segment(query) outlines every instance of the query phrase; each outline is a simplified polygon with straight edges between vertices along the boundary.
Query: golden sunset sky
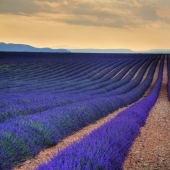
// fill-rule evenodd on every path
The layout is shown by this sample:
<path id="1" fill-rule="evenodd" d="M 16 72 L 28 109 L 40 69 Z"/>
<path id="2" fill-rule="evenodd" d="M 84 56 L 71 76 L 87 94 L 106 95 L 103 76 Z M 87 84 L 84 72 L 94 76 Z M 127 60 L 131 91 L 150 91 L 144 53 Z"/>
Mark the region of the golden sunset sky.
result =
<path id="1" fill-rule="evenodd" d="M 37 47 L 64 48 L 92 48 L 109 49 L 124 48 L 134 50 L 163 49 L 170 49 L 170 0 L 0 0 L 0 42 L 20 44 L 28 44 Z"/>

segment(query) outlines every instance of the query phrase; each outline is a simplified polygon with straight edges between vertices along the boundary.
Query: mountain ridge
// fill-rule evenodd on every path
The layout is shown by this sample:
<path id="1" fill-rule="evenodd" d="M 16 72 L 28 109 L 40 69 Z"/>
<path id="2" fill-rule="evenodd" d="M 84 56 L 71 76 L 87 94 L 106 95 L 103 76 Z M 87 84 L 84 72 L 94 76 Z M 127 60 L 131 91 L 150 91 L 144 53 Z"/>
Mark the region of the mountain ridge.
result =
<path id="1" fill-rule="evenodd" d="M 39 48 L 28 45 L 22 44 L 15 44 L 11 43 L 7 44 L 2 42 L 0 42 L 0 51 L 13 52 L 59 52 L 64 53 L 68 53 L 71 51 L 64 49 L 59 49 L 43 48 Z"/>
<path id="2" fill-rule="evenodd" d="M 170 49 L 155 49 L 139 51 L 134 51 L 130 49 L 126 49 L 122 48 L 118 49 L 97 49 L 93 48 L 75 49 L 52 49 L 47 47 L 45 48 L 40 48 L 34 47 L 30 45 L 20 44 L 15 44 L 11 43 L 7 44 L 3 42 L 0 42 L 0 51 L 13 52 L 52 52 L 69 53 L 71 52 L 76 53 L 163 53 L 170 54 Z"/>

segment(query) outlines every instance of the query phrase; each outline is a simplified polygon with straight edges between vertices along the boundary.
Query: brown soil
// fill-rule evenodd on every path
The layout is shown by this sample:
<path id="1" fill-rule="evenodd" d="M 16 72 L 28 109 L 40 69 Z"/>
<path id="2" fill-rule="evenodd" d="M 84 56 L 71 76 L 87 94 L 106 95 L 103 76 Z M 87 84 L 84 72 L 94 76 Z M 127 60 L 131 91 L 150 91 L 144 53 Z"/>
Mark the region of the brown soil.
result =
<path id="1" fill-rule="evenodd" d="M 163 81 L 159 97 L 156 103 L 150 112 L 146 122 L 145 126 L 141 128 L 141 134 L 135 140 L 130 152 L 127 157 L 124 163 L 124 170 L 170 170 L 170 110 L 170 102 L 168 101 L 167 92 L 167 63 L 165 62 L 164 72 L 163 77 Z"/>
<path id="2" fill-rule="evenodd" d="M 113 118 L 121 111 L 127 108 L 128 107 L 124 107 L 119 109 L 113 113 L 103 118 L 102 118 L 94 123 L 89 125 L 90 126 L 85 127 L 81 130 L 78 131 L 72 135 L 66 138 L 59 143 L 55 146 L 44 150 L 42 151 L 35 157 L 22 163 L 13 169 L 14 170 L 24 170 L 33 169 L 37 167 L 40 164 L 44 162 L 48 162 L 53 156 L 53 153 L 58 153 L 58 151 L 63 149 L 67 146 L 74 142 L 75 141 L 79 141 L 81 138 L 90 133 L 94 130 L 101 126 L 105 123 Z"/>
<path id="3" fill-rule="evenodd" d="M 103 118 L 88 126 L 83 128 L 82 130 L 78 131 L 72 135 L 64 139 L 59 143 L 55 146 L 50 148 L 48 148 L 42 151 L 35 157 L 24 162 L 20 164 L 12 170 L 24 170 L 33 169 L 43 162 L 48 162 L 53 156 L 53 152 L 58 153 L 58 151 L 63 149 L 75 141 L 79 141 L 81 138 L 90 133 L 94 130 L 101 126 L 105 123 L 113 118 L 121 111 L 127 109 L 127 107 L 123 107 Z M 137 76 L 138 72 L 133 76 L 135 77 Z M 141 69 L 140 67 L 139 71 Z M 130 106 L 131 105 L 127 106 L 130 107 Z"/>

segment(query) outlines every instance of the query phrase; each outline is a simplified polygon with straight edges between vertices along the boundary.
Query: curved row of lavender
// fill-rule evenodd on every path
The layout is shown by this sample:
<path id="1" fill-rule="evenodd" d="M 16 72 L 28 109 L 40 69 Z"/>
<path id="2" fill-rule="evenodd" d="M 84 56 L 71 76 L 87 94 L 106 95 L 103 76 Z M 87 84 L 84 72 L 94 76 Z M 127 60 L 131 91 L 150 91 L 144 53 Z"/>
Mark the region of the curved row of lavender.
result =
<path id="1" fill-rule="evenodd" d="M 67 54 L 56 57 L 56 54 L 47 54 L 52 56 L 48 58 L 45 54 L 41 54 L 36 58 L 35 54 L 19 53 L 17 54 L 9 53 L 10 57 L 5 57 L 6 52 L 0 59 L 3 64 L 0 68 L 0 79 L 2 83 L 0 86 L 2 102 L 0 108 L 0 116 L 1 120 L 0 127 L 0 169 L 10 169 L 25 159 L 33 157 L 43 149 L 54 145 L 64 138 L 85 126 L 105 116 L 121 107 L 125 106 L 139 100 L 150 85 L 158 62 L 161 55 L 115 55 L 111 54 L 107 55 L 87 54 Z M 148 68 L 149 71 L 144 81 L 140 81 Z M 132 79 L 137 71 L 139 71 L 138 75 Z"/>
<path id="2" fill-rule="evenodd" d="M 96 169 L 109 170 L 113 169 L 117 170 L 121 170 L 123 169 L 122 165 L 135 138 L 139 135 L 141 126 L 144 126 L 148 115 L 151 109 L 154 105 L 158 97 L 162 82 L 163 70 L 164 60 L 162 59 L 157 80 L 151 91 L 147 97 L 136 103 L 127 109 L 119 113 L 116 117 L 105 124 L 93 132 L 89 135 L 84 137 L 80 142 L 75 142 L 63 150 L 59 152 L 59 154 L 55 156 L 55 153 L 51 161 L 47 165 L 46 163 L 39 165 L 38 170 L 66 170 L 70 169 L 79 170 L 81 169 L 86 170 L 98 170 Z"/>
<path id="3" fill-rule="evenodd" d="M 49 83 L 51 89 L 53 93 L 55 92 L 51 87 L 52 87 L 53 84 L 53 88 L 64 88 L 63 86 L 67 85 L 68 87 L 72 86 L 72 82 L 75 87 L 75 81 L 77 82 L 78 86 L 78 88 L 81 88 L 79 83 L 83 83 L 87 82 L 87 83 L 91 80 L 93 80 L 93 76 L 103 70 L 103 69 L 108 67 L 109 65 L 112 66 L 112 69 L 116 67 L 112 65 L 120 64 L 121 63 L 123 58 L 123 63 L 128 61 L 127 60 L 131 61 L 135 59 L 139 61 L 143 56 L 134 57 L 133 55 L 129 57 L 128 56 L 124 57 L 118 55 L 118 59 L 113 56 L 113 60 L 109 59 L 106 55 L 102 61 L 100 60 L 97 62 L 92 60 L 87 62 L 88 61 L 74 61 L 74 59 L 70 65 L 74 68 L 70 69 L 68 69 L 68 66 L 63 67 L 58 70 L 58 67 L 64 66 L 63 65 L 63 61 L 58 61 L 62 63 L 56 63 L 56 61 L 53 62 L 55 63 L 49 63 L 45 64 L 45 67 L 41 69 L 43 66 L 41 62 L 34 65 L 32 66 L 35 66 L 31 69 L 30 65 L 22 65 L 27 63 L 22 63 L 21 67 L 19 66 L 21 70 L 16 70 L 16 74 L 21 77 L 22 75 L 22 81 L 25 77 L 25 80 L 30 81 L 26 83 L 30 86 L 25 89 L 22 90 L 25 90 L 32 91 L 35 86 L 37 80 L 41 83 L 36 90 L 40 91 L 41 87 L 44 91 L 45 83 L 47 83 L 47 87 L 49 88 Z M 23 82 L 21 81 L 19 85 L 19 91 L 21 91 L 22 86 L 25 86 L 24 81 Z M 15 80 L 16 75 L 15 75 L 11 73 L 11 81 Z M 67 56 L 66 61 L 67 66 L 70 61 L 69 58 Z M 98 65 L 98 69 L 95 69 L 96 65 Z M 9 73 L 7 73 L 8 78 L 10 77 Z M 11 89 L 9 82 L 8 85 Z M 81 69 L 85 69 L 82 72 Z M 13 85 L 13 82 L 11 82 L 11 85 Z M 39 67 L 37 71 L 37 66 Z M 6 73 L 3 73 L 3 77 L 4 75 Z M 36 76 L 36 81 L 35 80 L 34 76 L 35 78 Z M 143 58 L 147 58 L 146 56 Z M 49 69 L 49 67 L 53 67 Z M 76 81 L 81 80 L 78 82 Z M 99 81 L 101 81 L 100 78 Z M 28 63 L 30 62 L 29 60 Z M 103 64 L 103 68 L 102 67 Z"/>
<path id="4" fill-rule="evenodd" d="M 168 73 L 168 98 L 170 102 L 170 56 L 167 56 L 167 65 L 168 71 L 167 69 Z"/>
<path id="5" fill-rule="evenodd" d="M 14 105 L 15 110 L 12 110 L 7 112 L 3 112 L 3 110 L 7 110 L 8 109 L 4 108 L 1 109 L 2 113 L 4 113 L 3 117 L 1 113 L 1 118 L 5 118 L 7 119 L 9 117 L 15 117 L 15 114 L 13 113 L 17 112 L 16 116 L 23 114 L 25 115 L 24 110 L 26 110 L 25 106 L 24 108 L 20 105 L 19 104 L 17 108 L 17 105 Z M 56 105 L 56 101 L 59 106 L 59 101 L 55 99 L 55 101 L 54 102 L 50 101 L 50 105 L 51 103 L 52 107 L 55 107 Z M 44 109 L 42 106 L 46 101 L 44 103 L 40 102 L 41 103 L 36 102 L 36 105 L 40 104 L 41 105 L 40 109 Z M 26 105 L 29 105 L 28 109 L 29 107 L 30 108 L 34 111 L 38 111 L 34 109 L 35 104 L 32 105 L 33 107 L 34 108 L 30 107 L 30 105 L 28 104 Z M 144 72 L 141 72 L 143 74 L 139 74 L 140 76 L 140 81 L 142 77 L 144 73 Z M 130 83 L 128 84 L 133 84 L 134 86 L 134 82 L 133 81 Z M 30 111 L 29 108 L 28 111 L 26 112 L 30 113 Z M 128 90 L 124 92 L 129 92 L 127 91 L 131 89 L 126 89 Z M 47 105 L 43 106 L 46 107 L 47 107 Z M 138 79 L 138 83 L 140 82 Z M 113 93 L 113 89 L 112 87 L 112 91 Z M 95 98 L 98 96 L 94 96 Z M 78 98 L 77 100 L 78 100 L 81 100 Z M 61 101 L 61 105 L 63 104 Z M 76 100 L 76 98 L 74 101 L 75 102 Z M 69 101 L 65 101 L 68 102 L 69 104 Z M 141 71 L 143 70 L 144 71 L 143 68 Z M 111 93 L 107 94 L 110 95 L 110 94 Z M 2 119 L 1 123 L 3 121 Z M 79 96 L 75 96 L 77 97 Z M 120 83 L 119 84 L 120 86 Z M 127 88 L 127 85 L 126 86 Z M 87 101 L 87 98 L 86 99 Z M 89 101 L 89 98 L 88 99 Z M 18 112 L 19 111 L 21 112 Z"/>
<path id="6" fill-rule="evenodd" d="M 0 121 L 1 123 L 5 121 L 6 119 L 17 116 L 21 115 L 32 114 L 48 109 L 56 108 L 58 106 L 64 106 L 74 102 L 88 100 L 99 97 L 106 97 L 113 94 L 114 91 L 114 95 L 119 92 L 119 94 L 120 94 L 128 92 L 131 89 L 139 84 L 147 68 L 150 64 L 152 60 L 148 60 L 142 68 L 139 73 L 137 77 L 131 82 L 129 82 L 132 78 L 136 72 L 143 63 L 144 62 L 139 62 L 130 72 L 125 78 L 119 81 L 114 82 L 113 80 L 120 76 L 124 70 L 116 77 L 108 81 L 106 81 L 102 84 L 105 84 L 109 82 L 109 85 L 101 88 L 102 89 L 97 89 L 90 92 L 94 92 L 95 96 L 94 95 L 89 97 L 90 96 L 84 95 L 85 93 L 72 97 L 68 97 L 63 100 L 60 99 L 64 97 L 59 95 L 58 99 L 56 96 L 52 98 L 53 99 L 48 101 L 46 100 L 40 101 L 30 102 L 30 99 L 27 99 L 26 103 L 24 102 L 19 101 L 19 104 L 13 104 L 11 108 L 9 110 L 8 108 L 9 106 L 1 108 L 0 110 L 1 112 L 1 116 Z M 101 94 L 101 91 L 105 91 L 104 95 L 98 95 Z M 121 92 L 122 87 L 125 90 L 122 90 L 122 93 Z M 107 90 L 110 89 L 111 93 Z M 123 85 L 125 85 L 125 89 Z M 121 87 L 121 88 L 118 87 L 122 86 Z M 11 102 L 14 103 L 14 102 L 15 101 Z M 49 95 L 48 98 L 49 100 Z"/>

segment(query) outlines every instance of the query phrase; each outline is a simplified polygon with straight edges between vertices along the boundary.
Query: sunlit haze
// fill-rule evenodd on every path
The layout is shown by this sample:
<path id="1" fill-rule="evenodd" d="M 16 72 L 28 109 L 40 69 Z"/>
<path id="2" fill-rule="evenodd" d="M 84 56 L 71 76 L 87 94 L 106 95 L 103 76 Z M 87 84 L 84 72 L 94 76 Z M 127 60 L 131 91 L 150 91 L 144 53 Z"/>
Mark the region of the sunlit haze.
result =
<path id="1" fill-rule="evenodd" d="M 125 0 L 121 1 L 117 0 L 92 0 L 94 1 L 86 0 L 0 0 L 0 42 L 20 44 L 28 44 L 37 47 L 64 48 L 91 48 L 110 49 L 123 48 L 135 50 L 164 49 L 170 49 L 170 0 Z"/>

